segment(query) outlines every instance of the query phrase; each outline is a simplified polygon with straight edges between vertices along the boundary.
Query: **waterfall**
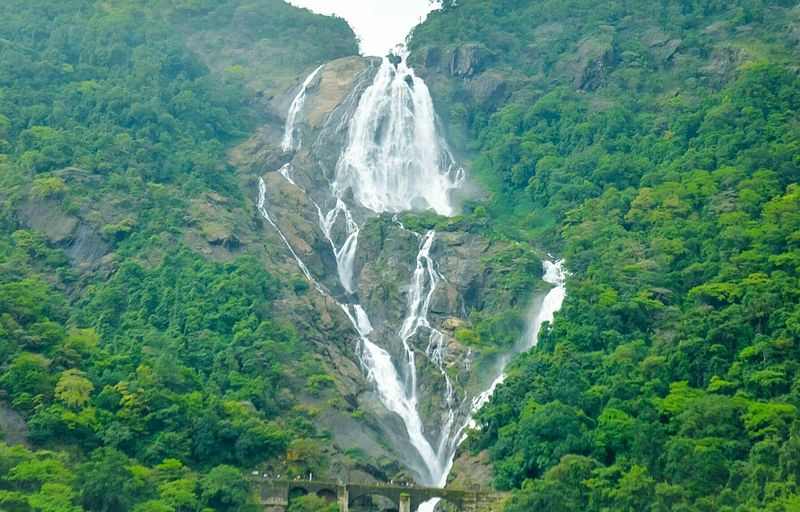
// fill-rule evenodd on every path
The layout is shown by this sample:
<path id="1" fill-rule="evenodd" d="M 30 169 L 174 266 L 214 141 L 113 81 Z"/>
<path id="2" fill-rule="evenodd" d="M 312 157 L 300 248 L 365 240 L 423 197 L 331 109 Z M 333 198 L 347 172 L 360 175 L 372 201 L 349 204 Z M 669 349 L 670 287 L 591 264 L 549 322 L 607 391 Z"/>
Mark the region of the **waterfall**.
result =
<path id="1" fill-rule="evenodd" d="M 428 88 L 406 64 L 404 55 L 396 65 L 385 57 L 372 83 L 362 94 L 349 125 L 347 145 L 338 162 L 331 192 L 336 199 L 334 208 L 324 214 L 319 210 L 320 227 L 333 248 L 341 285 L 352 294 L 354 274 L 353 263 L 357 249 L 359 229 L 344 199 L 348 189 L 358 204 L 378 213 L 430 208 L 441 214 L 448 215 L 454 213 L 449 194 L 463 181 L 463 170 L 459 169 L 436 128 L 433 104 Z M 405 424 L 409 439 L 426 465 L 426 483 L 439 483 L 444 469 L 451 428 L 456 416 L 452 384 L 444 369 L 444 335 L 429 324 L 428 315 L 432 298 L 441 277 L 430 254 L 436 233 L 430 231 L 420 238 L 416 266 L 409 286 L 407 314 L 398 333 L 406 357 L 396 366 L 388 352 L 370 341 L 362 332 L 362 362 L 369 377 L 375 384 L 384 406 L 399 415 Z M 426 435 L 417 406 L 416 352 L 410 340 L 421 331 L 428 333 L 429 341 L 425 354 L 436 366 L 445 380 L 449 419 L 443 427 L 435 449 Z M 334 241 L 333 227 L 340 217 L 344 223 L 344 242 L 339 245 Z M 358 305 L 360 313 L 366 319 L 367 313 Z"/>
<path id="2" fill-rule="evenodd" d="M 291 184 L 297 187 L 297 183 L 293 179 L 291 174 L 292 168 L 291 163 L 287 163 L 278 170 L 279 174 Z"/>
<path id="3" fill-rule="evenodd" d="M 440 214 L 451 214 L 450 193 L 463 179 L 463 170 L 456 167 L 453 159 L 436 130 L 432 100 L 425 84 L 402 62 L 396 66 L 384 59 L 372 85 L 364 92 L 349 123 L 348 143 L 337 164 L 335 180 L 331 185 L 331 208 L 326 212 L 312 199 L 317 209 L 319 228 L 329 243 L 336 260 L 340 284 L 352 297 L 354 290 L 354 264 L 360 228 L 345 198 L 349 188 L 357 204 L 375 212 L 400 211 L 416 208 L 432 208 Z M 262 178 L 259 183 L 259 212 L 276 229 L 306 278 L 323 294 L 337 302 L 358 335 L 360 343 L 357 355 L 368 379 L 374 386 L 383 405 L 402 420 L 410 442 L 424 465 L 419 472 L 425 483 L 438 483 L 444 471 L 444 447 L 450 445 L 450 427 L 455 419 L 453 387 L 444 369 L 444 335 L 430 325 L 427 315 L 437 283 L 442 279 L 430 254 L 436 233 L 415 234 L 420 241 L 416 263 L 409 287 L 407 314 L 397 335 L 403 344 L 406 356 L 399 364 L 392 360 L 390 353 L 370 338 L 374 331 L 367 313 L 361 304 L 339 302 L 322 288 L 293 249 L 265 207 L 266 186 Z M 447 422 L 435 447 L 425 435 L 423 422 L 418 410 L 416 374 L 416 351 L 410 342 L 419 332 L 429 336 L 425 354 L 439 369 L 446 383 Z M 286 151 L 298 148 L 301 141 L 295 139 L 295 122 L 304 105 L 307 88 L 319 71 L 319 67 L 306 80 L 292 103 L 287 118 L 282 146 Z M 278 172 L 294 186 L 291 164 L 285 164 Z"/>
<path id="4" fill-rule="evenodd" d="M 445 469 L 444 465 L 451 443 L 451 430 L 456 418 L 455 397 L 452 384 L 444 366 L 445 349 L 444 342 L 444 334 L 431 326 L 428 317 L 432 298 L 436 290 L 437 285 L 443 278 L 435 268 L 435 263 L 430 253 L 436 234 L 435 230 L 430 230 L 422 237 L 408 296 L 408 310 L 399 333 L 406 354 L 410 377 L 407 383 L 412 393 L 416 396 L 416 370 L 415 353 L 408 341 L 422 330 L 428 330 L 428 342 L 425 352 L 426 357 L 439 371 L 445 383 L 445 402 L 448 407 L 447 420 L 442 426 L 437 447 L 437 464 L 430 469 L 433 484 L 440 482 Z"/>
<path id="5" fill-rule="evenodd" d="M 334 189 L 338 196 L 349 187 L 360 204 L 376 212 L 392 212 L 431 208 L 441 215 L 451 215 L 454 210 L 450 200 L 451 191 L 459 186 L 463 178 L 463 171 L 457 167 L 443 140 L 437 133 L 432 99 L 426 85 L 407 65 L 403 54 L 399 63 L 395 64 L 385 57 L 372 85 L 363 93 L 350 124 L 347 146 L 337 166 Z"/>
<path id="6" fill-rule="evenodd" d="M 358 243 L 359 227 L 354 220 L 351 212 L 344 201 L 340 198 L 336 198 L 335 207 L 324 216 L 320 207 L 316 204 L 321 230 L 330 244 L 336 260 L 338 274 L 343 288 L 349 293 L 353 294 L 353 280 L 355 255 Z M 341 215 L 344 221 L 346 238 L 344 242 L 339 248 L 334 240 L 334 228 Z"/>
<path id="7" fill-rule="evenodd" d="M 266 185 L 263 178 L 259 178 L 259 191 L 257 208 L 261 215 L 276 231 L 308 281 L 314 285 L 318 292 L 336 303 L 345 314 L 360 338 L 361 346 L 358 355 L 361 366 L 365 369 L 368 380 L 374 384 L 382 403 L 390 411 L 396 414 L 403 422 L 411 442 L 425 465 L 425 469 L 433 474 L 441 472 L 440 457 L 425 437 L 423 424 L 417 409 L 416 394 L 404 386 L 390 355 L 387 351 L 370 340 L 369 335 L 374 331 L 366 312 L 360 304 L 345 304 L 338 301 L 326 291 L 313 276 L 286 238 L 282 231 L 269 213 L 266 206 Z"/>
<path id="8" fill-rule="evenodd" d="M 552 323 L 556 312 L 560 309 L 566 296 L 566 272 L 563 267 L 563 260 L 554 261 L 544 260 L 543 265 L 543 281 L 553 285 L 544 298 L 534 317 L 529 324 L 529 328 L 525 334 L 522 345 L 514 352 L 524 352 L 529 350 L 537 344 L 541 327 L 545 322 Z M 510 361 L 512 355 L 508 355 L 501 360 L 501 371 L 492 383 L 488 389 L 473 399 L 472 412 L 476 412 L 489 401 L 497 387 L 505 381 L 505 374 L 502 370 Z M 475 427 L 474 422 L 470 421 L 470 427 Z"/>
<path id="9" fill-rule="evenodd" d="M 324 65 L 320 65 L 308 76 L 302 84 L 300 90 L 291 103 L 287 116 L 281 147 L 282 151 L 292 151 L 300 148 L 302 141 L 298 135 L 295 140 L 296 123 L 298 115 L 302 110 L 304 106 L 308 87 L 316 77 Z"/>
<path id="10" fill-rule="evenodd" d="M 318 225 L 335 258 L 339 282 L 347 295 L 340 301 L 323 288 L 296 253 L 267 209 L 264 180 L 260 179 L 258 208 L 262 215 L 276 230 L 303 273 L 319 292 L 338 304 L 357 334 L 356 356 L 368 380 L 373 386 L 383 406 L 401 419 L 410 443 L 424 467 L 417 468 L 423 484 L 444 486 L 453 463 L 454 456 L 467 428 L 474 426 L 470 416 L 489 400 L 494 390 L 503 380 L 503 370 L 512 355 L 501 360 L 497 377 L 486 391 L 467 403 L 459 400 L 446 370 L 446 336 L 432 325 L 428 315 L 438 285 L 446 279 L 439 272 L 433 255 L 437 232 L 413 233 L 418 243 L 415 264 L 407 289 L 406 313 L 396 333 L 403 354 L 395 361 L 387 348 L 389 340 L 378 340 L 367 310 L 357 301 L 355 262 L 360 231 L 357 215 L 431 209 L 442 215 L 452 215 L 455 211 L 451 197 L 453 191 L 461 185 L 464 176 L 437 130 L 433 104 L 427 85 L 406 65 L 404 54 L 396 64 L 384 58 L 372 83 L 361 95 L 347 127 L 347 144 L 340 155 L 328 195 L 310 199 L 316 208 Z M 418 408 L 417 365 L 421 357 L 438 369 L 443 385 L 443 410 L 437 438 L 427 432 Z M 564 273 L 561 263 L 545 261 L 543 279 L 555 286 L 545 297 L 524 341 L 515 351 L 527 350 L 535 344 L 541 323 L 552 320 L 564 299 Z M 295 123 L 303 107 L 308 87 L 320 70 L 320 66 L 307 78 L 291 105 L 281 146 L 288 151 L 300 147 L 301 141 L 295 137 Z M 288 182 L 296 186 L 291 163 L 278 170 Z M 434 501 L 421 506 L 419 511 L 433 511 Z M 408 230 L 394 217 L 400 229 Z"/>

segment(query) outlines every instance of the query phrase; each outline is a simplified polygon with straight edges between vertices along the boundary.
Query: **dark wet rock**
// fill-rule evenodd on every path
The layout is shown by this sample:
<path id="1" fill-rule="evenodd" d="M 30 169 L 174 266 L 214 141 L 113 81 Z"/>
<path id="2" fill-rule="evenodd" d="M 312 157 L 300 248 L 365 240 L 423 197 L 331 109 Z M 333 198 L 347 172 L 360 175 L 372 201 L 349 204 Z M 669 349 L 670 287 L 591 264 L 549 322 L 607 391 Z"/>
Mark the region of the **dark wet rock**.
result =
<path id="1" fill-rule="evenodd" d="M 51 243 L 62 248 L 73 266 L 86 269 L 94 268 L 99 264 L 103 257 L 111 251 L 111 246 L 104 238 L 96 226 L 83 220 L 80 216 L 66 213 L 60 202 L 52 199 L 30 199 L 23 203 L 19 210 L 19 214 L 24 224 L 28 227 L 43 234 Z"/>
<path id="2" fill-rule="evenodd" d="M 580 90 L 590 91 L 599 88 L 615 63 L 615 55 L 612 34 L 601 34 L 583 39 L 579 44 L 576 52 L 569 66 L 572 70 L 574 87 Z"/>
<path id="3" fill-rule="evenodd" d="M 103 239 L 95 228 L 85 222 L 78 225 L 72 238 L 66 243 L 65 252 L 74 266 L 83 267 L 95 267 L 105 255 L 109 253 L 111 249 L 110 245 Z"/>
<path id="4" fill-rule="evenodd" d="M 465 78 L 474 76 L 484 70 L 492 61 L 493 55 L 484 45 L 472 43 L 460 46 L 450 52 L 449 71 L 452 76 Z"/>
<path id="5" fill-rule="evenodd" d="M 420 67 L 428 69 L 443 69 L 444 53 L 439 47 L 426 47 L 419 52 L 415 59 L 416 64 Z"/>
<path id="6" fill-rule="evenodd" d="M 500 73 L 487 72 L 466 83 L 466 88 L 474 100 L 482 109 L 491 110 L 495 110 L 505 103 L 511 93 L 511 87 L 508 80 Z"/>

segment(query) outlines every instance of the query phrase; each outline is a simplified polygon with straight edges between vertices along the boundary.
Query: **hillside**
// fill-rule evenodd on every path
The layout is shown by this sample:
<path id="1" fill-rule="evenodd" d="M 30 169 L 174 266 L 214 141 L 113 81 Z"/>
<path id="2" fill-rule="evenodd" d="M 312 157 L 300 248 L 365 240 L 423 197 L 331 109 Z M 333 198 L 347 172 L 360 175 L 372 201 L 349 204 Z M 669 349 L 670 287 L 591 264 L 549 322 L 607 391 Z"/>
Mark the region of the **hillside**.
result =
<path id="1" fill-rule="evenodd" d="M 252 213 L 253 191 L 243 188 L 227 154 L 272 116 L 266 102 L 287 90 L 307 70 L 323 62 L 357 53 L 355 37 L 344 21 L 320 17 L 278 1 L 9 1 L 0 4 L 0 425 L 10 446 L 0 443 L 0 509 L 12 511 L 240 510 L 250 496 L 241 471 L 291 452 L 303 455 L 295 467 L 280 470 L 301 473 L 326 463 L 328 441 L 300 397 L 329 385 L 328 368 L 281 305 L 302 293 L 295 276 L 279 271 L 270 260 L 270 248 L 259 243 L 261 227 Z"/>
<path id="2" fill-rule="evenodd" d="M 798 461 L 800 445 L 798 353 L 800 188 L 798 104 L 800 85 L 798 70 L 800 11 L 793 2 L 552 2 L 463 0 L 436 13 L 413 33 L 412 44 L 416 66 L 432 87 L 437 107 L 459 149 L 472 160 L 472 169 L 490 193 L 485 215 L 506 237 L 545 246 L 567 262 L 567 301 L 537 349 L 516 360 L 505 383 L 478 416 L 480 431 L 473 432 L 454 470 L 455 481 L 479 480 L 485 471 L 479 461 L 489 460 L 495 486 L 516 491 L 508 511 L 557 510 L 796 510 L 800 505 Z"/>
<path id="3" fill-rule="evenodd" d="M 0 510 L 58 512 L 261 511 L 248 475 L 442 485 L 457 454 L 448 485 L 470 489 L 489 484 L 510 495 L 506 511 L 795 511 L 800 506 L 800 5 L 790 0 L 618 0 L 448 0 L 409 37 L 410 60 L 359 57 L 354 33 L 342 19 L 323 17 L 276 0 L 5 0 L 0 6 Z M 537 330 L 547 296 L 562 289 L 564 260 L 567 298 L 551 323 Z M 333 512 L 337 506 L 313 495 L 293 500 L 288 512 Z M 473 409 L 504 368 L 507 375 L 458 448 Z M 353 506 L 377 508 L 369 496 Z"/>

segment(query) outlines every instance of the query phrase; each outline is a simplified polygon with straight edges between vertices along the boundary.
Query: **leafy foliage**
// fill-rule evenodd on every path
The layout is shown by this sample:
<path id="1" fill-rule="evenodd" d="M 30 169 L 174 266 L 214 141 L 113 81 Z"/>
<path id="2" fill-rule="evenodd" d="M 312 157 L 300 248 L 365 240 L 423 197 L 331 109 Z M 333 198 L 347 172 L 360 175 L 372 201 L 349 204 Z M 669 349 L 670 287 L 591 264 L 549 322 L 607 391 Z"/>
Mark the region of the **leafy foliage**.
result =
<path id="1" fill-rule="evenodd" d="M 196 37 L 214 29 L 218 35 L 249 23 L 247 37 L 257 37 L 263 48 L 284 46 L 288 37 L 303 41 L 288 48 L 293 57 L 262 58 L 283 81 L 322 61 L 355 53 L 355 40 L 343 20 L 326 19 L 280 2 L 151 0 L 67 0 L 59 2 L 13 0 L 0 4 L 0 374 L 0 414 L 20 413 L 27 425 L 28 448 L 0 443 L 0 509 L 24 512 L 249 510 L 251 498 L 244 472 L 263 465 L 284 466 L 289 446 L 299 441 L 320 453 L 310 464 L 324 464 L 319 433 L 296 406 L 296 390 L 305 388 L 313 370 L 317 390 L 330 384 L 313 355 L 273 307 L 280 290 L 291 289 L 253 255 L 235 255 L 223 263 L 190 250 L 193 206 L 214 202 L 238 209 L 245 202 L 226 152 L 254 127 L 254 93 L 245 73 L 215 69 L 213 55 L 197 50 Z"/>
<path id="2" fill-rule="evenodd" d="M 566 301 L 553 326 L 543 332 L 539 347 L 514 361 L 506 382 L 479 415 L 480 430 L 471 435 L 469 446 L 490 453 L 497 488 L 517 490 L 508 510 L 792 510 L 800 491 L 795 459 L 800 432 L 797 328 L 800 249 L 797 243 L 800 165 L 798 161 L 800 80 L 788 56 L 780 3 L 604 2 L 463 1 L 450 6 L 415 31 L 415 48 L 479 43 L 492 54 L 491 72 L 526 77 L 510 101 L 494 112 L 477 104 L 467 107 L 475 171 L 493 194 L 486 207 L 492 227 L 522 241 L 547 241 L 565 257 L 571 273 Z M 597 33 L 613 33 L 613 54 L 597 85 L 571 81 L 575 54 L 598 40 Z M 680 39 L 679 59 L 659 63 L 645 46 L 650 29 Z M 719 73 L 720 54 L 722 46 L 742 48 L 737 65 Z M 440 88 L 446 107 L 459 98 Z"/>

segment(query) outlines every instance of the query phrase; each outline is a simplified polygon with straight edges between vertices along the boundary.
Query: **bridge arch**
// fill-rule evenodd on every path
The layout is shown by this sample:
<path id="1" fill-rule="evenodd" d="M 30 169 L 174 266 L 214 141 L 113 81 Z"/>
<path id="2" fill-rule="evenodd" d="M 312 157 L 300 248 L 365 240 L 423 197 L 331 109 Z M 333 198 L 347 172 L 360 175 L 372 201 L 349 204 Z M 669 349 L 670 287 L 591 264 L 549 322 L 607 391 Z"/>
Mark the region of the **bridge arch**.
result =
<path id="1" fill-rule="evenodd" d="M 309 481 L 293 481 L 288 486 L 288 490 L 287 494 L 289 502 L 300 497 L 310 495 L 315 495 L 330 502 L 338 499 L 338 491 L 337 487 L 333 485 L 321 484 L 317 482 Z"/>
<path id="2" fill-rule="evenodd" d="M 338 495 L 336 489 L 328 488 L 322 488 L 317 491 L 316 494 L 319 497 L 324 499 L 329 502 L 337 501 Z"/>
<path id="3" fill-rule="evenodd" d="M 351 486 L 349 489 L 349 507 L 353 509 L 368 506 L 381 506 L 380 510 L 388 512 L 391 511 L 399 511 L 400 492 L 389 487 L 383 488 L 379 486 Z M 376 497 L 379 503 L 374 503 Z"/>
<path id="4" fill-rule="evenodd" d="M 309 494 L 309 490 L 302 486 L 291 486 L 288 491 L 288 496 L 289 500 L 305 496 Z"/>
<path id="5" fill-rule="evenodd" d="M 350 512 L 356 512 L 364 510 L 386 512 L 400 512 L 399 503 L 396 502 L 381 494 L 363 494 L 356 498 L 351 499 L 348 506 Z"/>

